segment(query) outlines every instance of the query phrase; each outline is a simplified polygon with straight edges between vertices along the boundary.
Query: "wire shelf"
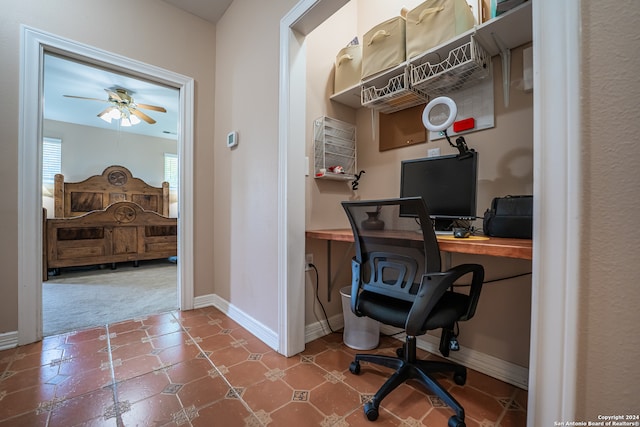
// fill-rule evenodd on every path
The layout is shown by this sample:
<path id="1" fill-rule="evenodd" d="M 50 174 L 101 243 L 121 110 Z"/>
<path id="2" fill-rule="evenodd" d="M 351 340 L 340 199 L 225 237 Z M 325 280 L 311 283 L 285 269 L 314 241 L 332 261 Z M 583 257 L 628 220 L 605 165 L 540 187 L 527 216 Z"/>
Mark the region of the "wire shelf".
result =
<path id="1" fill-rule="evenodd" d="M 409 69 L 410 79 L 410 85 L 415 89 L 427 93 L 431 96 L 449 93 L 466 88 L 489 76 L 491 67 L 491 57 L 472 35 L 470 41 L 450 51 L 447 59 L 435 64 L 428 62 L 418 65 L 411 64 Z"/>
<path id="2" fill-rule="evenodd" d="M 406 68 L 403 74 L 390 78 L 387 85 L 379 89 L 374 86 L 362 86 L 361 95 L 361 100 L 362 106 L 374 109 L 384 113 L 391 113 L 425 103 L 428 99 L 427 94 L 410 84 L 408 71 Z"/>
<path id="3" fill-rule="evenodd" d="M 356 168 L 356 148 L 355 144 L 356 136 L 356 130 L 355 126 L 329 117 L 320 117 L 314 121 L 314 177 L 337 180 L 351 180 L 355 178 Z"/>

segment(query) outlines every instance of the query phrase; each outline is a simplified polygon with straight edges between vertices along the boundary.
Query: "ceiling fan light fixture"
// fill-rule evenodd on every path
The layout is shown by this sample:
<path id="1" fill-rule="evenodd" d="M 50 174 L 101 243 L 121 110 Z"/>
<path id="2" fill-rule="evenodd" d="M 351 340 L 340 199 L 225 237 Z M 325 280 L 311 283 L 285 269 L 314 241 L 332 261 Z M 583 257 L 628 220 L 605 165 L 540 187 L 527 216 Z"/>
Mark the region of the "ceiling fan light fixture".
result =
<path id="1" fill-rule="evenodd" d="M 110 107 L 98 114 L 98 117 L 108 123 L 112 123 L 112 119 L 116 118 L 117 119 L 120 117 L 119 113 L 115 107 Z M 115 117 L 114 118 L 114 113 L 115 113 Z"/>
<path id="2" fill-rule="evenodd" d="M 130 115 L 129 118 L 130 123 L 131 121 L 131 125 L 136 125 L 140 123 L 141 121 L 138 117 L 134 115 Z"/>
<path id="3" fill-rule="evenodd" d="M 155 120 L 139 110 L 139 108 L 148 109 L 159 112 L 167 113 L 165 107 L 145 104 L 137 104 L 125 89 L 118 88 L 114 90 L 105 89 L 108 95 L 108 101 L 110 105 L 97 115 L 101 119 L 110 124 L 113 120 L 120 121 L 120 126 L 127 127 L 138 124 L 144 121 L 150 124 L 156 124 Z M 104 101 L 97 98 L 92 98 L 70 95 L 63 95 L 66 97 L 84 99 L 96 101 Z"/>

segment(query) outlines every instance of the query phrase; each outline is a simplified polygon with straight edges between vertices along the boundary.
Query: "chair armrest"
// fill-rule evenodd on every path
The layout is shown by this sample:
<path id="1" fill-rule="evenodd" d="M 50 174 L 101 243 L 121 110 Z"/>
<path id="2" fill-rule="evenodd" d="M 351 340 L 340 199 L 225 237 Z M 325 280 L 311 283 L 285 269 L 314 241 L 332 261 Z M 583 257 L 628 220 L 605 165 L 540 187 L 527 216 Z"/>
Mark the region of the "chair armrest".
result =
<path id="1" fill-rule="evenodd" d="M 468 274 L 472 274 L 472 280 L 471 289 L 469 295 L 469 303 L 466 314 L 459 320 L 467 320 L 473 317 L 478 301 L 484 278 L 484 268 L 478 264 L 463 264 L 452 268 L 445 272 L 431 273 L 423 275 L 420 286 L 406 322 L 405 328 L 407 335 L 418 335 L 425 332 L 421 330 L 425 320 L 429 315 L 435 306 L 449 288 L 460 278 Z"/>
<path id="2" fill-rule="evenodd" d="M 352 259 L 352 278 L 351 291 L 350 306 L 352 313 L 360 317 L 363 315 L 357 311 L 356 307 L 357 307 L 361 277 L 361 270 L 360 272 L 361 265 L 354 256 Z"/>

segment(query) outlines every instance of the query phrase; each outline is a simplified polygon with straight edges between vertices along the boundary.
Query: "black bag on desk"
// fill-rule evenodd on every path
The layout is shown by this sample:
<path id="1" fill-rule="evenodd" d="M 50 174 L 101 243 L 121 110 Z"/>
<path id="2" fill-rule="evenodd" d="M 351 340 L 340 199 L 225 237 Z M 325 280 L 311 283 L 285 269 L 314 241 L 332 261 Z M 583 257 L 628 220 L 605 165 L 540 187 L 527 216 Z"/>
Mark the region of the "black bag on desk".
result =
<path id="1" fill-rule="evenodd" d="M 533 196 L 527 195 L 515 196 L 498 197 L 493 199 L 491 208 L 484 213 L 483 227 L 485 235 L 497 237 L 522 238 L 532 238 L 533 200 Z"/>

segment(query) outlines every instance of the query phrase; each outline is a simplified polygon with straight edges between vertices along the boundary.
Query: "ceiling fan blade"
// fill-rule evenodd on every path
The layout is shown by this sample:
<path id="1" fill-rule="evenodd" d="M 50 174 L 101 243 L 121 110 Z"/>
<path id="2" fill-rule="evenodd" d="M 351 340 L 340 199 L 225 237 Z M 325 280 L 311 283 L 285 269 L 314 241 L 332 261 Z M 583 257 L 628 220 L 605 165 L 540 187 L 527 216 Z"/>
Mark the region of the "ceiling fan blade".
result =
<path id="1" fill-rule="evenodd" d="M 98 101 L 103 102 L 107 102 L 104 99 L 92 98 L 78 96 L 68 95 L 62 95 L 65 97 L 80 99 Z"/>
<path id="2" fill-rule="evenodd" d="M 154 124 L 157 122 L 156 121 L 144 113 L 136 109 L 131 109 L 130 112 L 136 116 L 150 124 Z"/>
<path id="3" fill-rule="evenodd" d="M 98 117 L 102 118 L 105 114 L 109 114 L 113 108 L 114 107 L 107 107 L 98 114 Z"/>
<path id="4" fill-rule="evenodd" d="M 158 106 L 150 105 L 146 104 L 142 104 L 136 103 L 137 108 L 141 108 L 155 111 L 162 112 L 166 112 L 166 109 L 162 107 Z"/>

